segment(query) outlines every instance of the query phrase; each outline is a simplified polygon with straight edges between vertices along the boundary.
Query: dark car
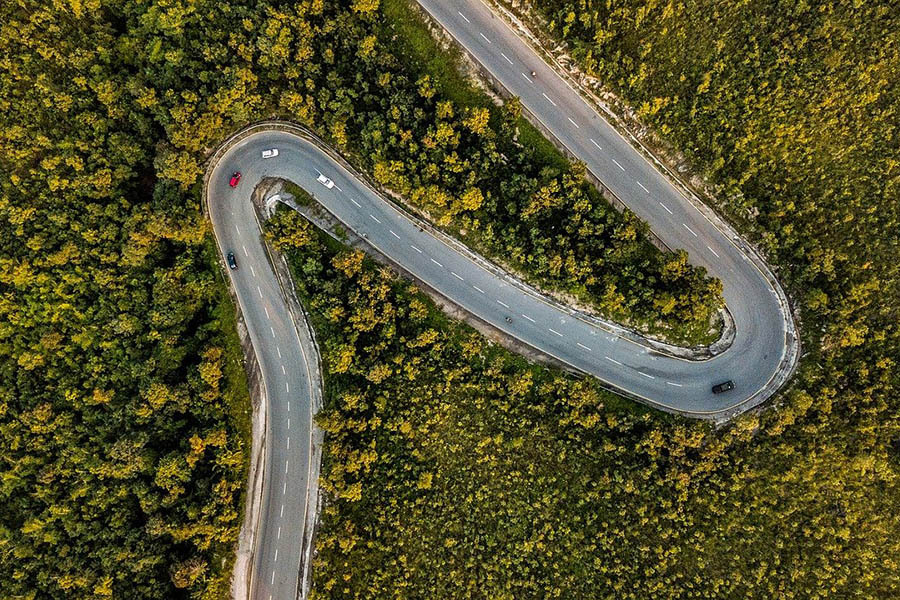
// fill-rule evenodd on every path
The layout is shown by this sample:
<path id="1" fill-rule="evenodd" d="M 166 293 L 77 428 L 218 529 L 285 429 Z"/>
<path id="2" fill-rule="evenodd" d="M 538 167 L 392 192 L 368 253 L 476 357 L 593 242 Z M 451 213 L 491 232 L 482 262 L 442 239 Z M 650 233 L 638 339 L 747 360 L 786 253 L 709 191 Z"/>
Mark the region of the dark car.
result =
<path id="1" fill-rule="evenodd" d="M 228 252 L 227 255 L 227 262 L 230 268 L 230 269 L 234 270 L 237 269 L 237 265 L 235 256 L 233 252 Z"/>
<path id="2" fill-rule="evenodd" d="M 735 385 L 734 385 L 733 381 L 729 380 L 712 386 L 712 392 L 715 394 L 723 393 L 734 389 Z"/>
<path id="3" fill-rule="evenodd" d="M 234 172 L 231 178 L 229 183 L 232 188 L 236 187 L 240 181 L 241 177 L 241 173 L 239 172 Z"/>

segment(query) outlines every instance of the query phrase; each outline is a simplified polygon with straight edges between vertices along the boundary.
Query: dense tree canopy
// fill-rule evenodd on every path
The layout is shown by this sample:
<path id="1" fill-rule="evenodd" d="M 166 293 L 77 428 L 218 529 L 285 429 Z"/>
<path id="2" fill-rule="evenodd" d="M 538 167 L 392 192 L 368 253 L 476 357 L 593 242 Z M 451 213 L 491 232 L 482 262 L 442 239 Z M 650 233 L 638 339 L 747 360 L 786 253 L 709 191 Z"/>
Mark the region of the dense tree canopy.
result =
<path id="1" fill-rule="evenodd" d="M 894 1 L 858 2 L 849 1 L 788 3 L 771 1 L 721 3 L 710 0 L 620 0 L 597 2 L 586 0 L 543 0 L 532 3 L 548 23 L 548 32 L 566 41 L 583 68 L 623 94 L 638 112 L 718 186 L 727 211 L 746 228 L 753 229 L 772 260 L 780 265 L 802 303 L 811 330 L 826 329 L 826 347 L 880 346 L 896 318 L 900 257 L 900 24 L 900 6 Z"/>
<path id="2" fill-rule="evenodd" d="M 322 484 L 328 498 L 317 543 L 314 598 L 636 598 L 887 598 L 900 592 L 896 560 L 900 519 L 896 456 L 883 443 L 898 432 L 888 420 L 887 432 L 849 429 L 844 408 L 825 405 L 862 400 L 859 394 L 790 390 L 782 410 L 747 416 L 723 431 L 638 410 L 590 382 L 527 364 L 465 327 L 444 318 L 425 296 L 387 270 L 368 263 L 360 252 L 339 247 L 292 212 L 284 211 L 271 226 L 270 237 L 291 258 L 300 293 L 311 310 L 322 347 L 328 384 L 325 407 L 318 419 L 328 437 Z M 808 370 L 801 379 L 804 387 L 817 377 Z"/>
<path id="3" fill-rule="evenodd" d="M 0 596 L 16 598 L 103 597 L 137 598 L 220 597 L 227 586 L 228 566 L 239 524 L 246 448 L 246 399 L 228 301 L 217 277 L 197 187 L 206 153 L 236 127 L 274 113 L 310 124 L 376 176 L 396 173 L 396 190 L 449 226 L 469 228 L 473 244 L 506 256 L 538 281 L 594 296 L 606 313 L 688 337 L 705 332 L 718 301 L 717 285 L 693 269 L 674 279 L 662 276 L 669 257 L 657 252 L 641 238 L 642 224 L 616 213 L 578 179 L 576 169 L 515 142 L 515 120 L 481 98 L 470 103 L 450 100 L 444 84 L 389 52 L 393 26 L 377 1 L 161 1 L 89 0 L 52 3 L 16 0 L 0 5 L 0 355 Z M 663 292 L 680 299 L 672 311 L 661 311 L 653 300 Z M 558 231 L 552 240 L 541 233 L 548 225 Z M 601 303 L 610 288 L 615 303 Z"/>
<path id="4" fill-rule="evenodd" d="M 439 316 L 420 294 L 354 255 L 300 235 L 283 248 L 303 264 L 296 274 L 322 329 L 329 379 L 327 411 L 321 417 L 330 439 L 324 482 L 329 498 L 316 570 L 317 594 L 329 597 L 841 597 L 890 597 L 898 594 L 897 417 L 897 43 L 896 8 L 888 3 L 779 4 L 571 3 L 546 3 L 556 33 L 583 44 L 580 59 L 617 86 L 724 188 L 734 216 L 756 230 L 801 301 L 809 354 L 780 408 L 719 432 L 642 413 L 585 383 L 527 365 Z M 593 300 L 604 313 L 684 339 L 701 338 L 718 303 L 717 283 L 689 268 L 673 281 L 662 276 L 672 257 L 649 247 L 635 218 L 614 212 L 518 118 L 515 101 L 498 108 L 460 81 L 403 0 L 228 1 L 16 0 L 0 4 L 0 534 L 0 596 L 15 598 L 218 598 L 224 594 L 241 505 L 247 403 L 227 304 L 216 276 L 197 186 L 205 154 L 233 129 L 256 118 L 280 114 L 310 125 L 409 203 L 489 255 L 501 258 L 540 284 Z"/>

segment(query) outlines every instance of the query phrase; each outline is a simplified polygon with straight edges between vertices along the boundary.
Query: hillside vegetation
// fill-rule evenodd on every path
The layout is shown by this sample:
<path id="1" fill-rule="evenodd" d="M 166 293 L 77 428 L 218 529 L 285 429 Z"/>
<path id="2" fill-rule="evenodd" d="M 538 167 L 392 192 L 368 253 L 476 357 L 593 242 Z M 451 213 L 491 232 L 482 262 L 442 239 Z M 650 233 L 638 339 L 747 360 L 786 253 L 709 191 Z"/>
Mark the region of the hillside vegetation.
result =
<path id="1" fill-rule="evenodd" d="M 900 7 L 895 1 L 785 3 L 772 0 L 723 3 L 710 0 L 617 0 L 605 3 L 582 0 L 542 0 L 531 4 L 548 22 L 548 33 L 565 41 L 582 68 L 622 94 L 644 119 L 717 185 L 726 210 L 744 227 L 752 230 L 774 263 L 781 265 L 792 291 L 799 297 L 807 332 L 825 332 L 810 339 L 827 347 L 843 374 L 855 354 L 872 365 L 897 355 L 896 322 L 900 280 Z"/>
<path id="2" fill-rule="evenodd" d="M 799 387 L 783 398 L 788 406 L 760 417 L 747 416 L 723 431 L 642 410 L 599 389 L 595 383 L 529 364 L 440 313 L 414 286 L 322 234 L 295 213 L 285 210 L 270 223 L 268 237 L 290 258 L 301 297 L 311 310 L 322 349 L 327 386 L 324 409 L 317 418 L 327 437 L 322 483 L 327 499 L 317 540 L 314 599 L 432 598 L 436 599 L 601 598 L 889 598 L 900 592 L 896 559 L 900 527 L 896 456 L 878 440 L 897 434 L 887 418 L 885 431 L 850 427 L 844 402 L 861 396 L 818 391 L 812 397 L 816 375 L 805 372 Z"/>
<path id="3" fill-rule="evenodd" d="M 516 118 L 515 105 L 499 110 L 475 90 L 449 86 L 419 63 L 407 63 L 389 50 L 399 44 L 377 1 L 181 1 L 71 0 L 47 3 L 25 0 L 0 3 L 0 507 L 0 598 L 221 598 L 226 592 L 242 504 L 248 403 L 235 337 L 233 311 L 219 277 L 199 196 L 204 156 L 232 130 L 252 120 L 278 114 L 313 126 L 365 168 L 451 228 L 465 228 L 472 244 L 521 268 L 534 280 L 594 300 L 603 312 L 686 340 L 702 337 L 719 302 L 718 283 L 684 264 L 683 256 L 659 254 L 642 238 L 643 224 L 610 209 L 567 163 L 552 155 Z M 516 128 L 536 144 L 516 145 Z"/>

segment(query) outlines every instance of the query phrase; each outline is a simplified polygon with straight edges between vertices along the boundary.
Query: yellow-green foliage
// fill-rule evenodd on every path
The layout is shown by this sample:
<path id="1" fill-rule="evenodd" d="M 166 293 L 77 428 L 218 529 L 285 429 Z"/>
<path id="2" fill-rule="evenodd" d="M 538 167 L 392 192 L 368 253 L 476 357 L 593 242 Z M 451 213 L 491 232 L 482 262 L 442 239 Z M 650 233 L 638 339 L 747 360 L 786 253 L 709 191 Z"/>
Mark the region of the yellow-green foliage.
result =
<path id="1" fill-rule="evenodd" d="M 381 164 L 397 172 L 404 192 L 428 191 L 426 198 L 445 203 L 436 216 L 480 221 L 495 254 L 514 247 L 522 265 L 536 274 L 555 252 L 574 265 L 547 283 L 585 288 L 587 295 L 611 281 L 630 294 L 621 316 L 653 324 L 661 316 L 653 301 L 661 291 L 682 299 L 678 312 L 699 292 L 709 313 L 718 303 L 717 287 L 697 270 L 670 282 L 658 276 L 666 258 L 642 241 L 624 240 L 619 232 L 641 228 L 632 217 L 621 217 L 558 166 L 551 171 L 512 141 L 512 130 L 477 108 L 447 103 L 440 85 L 427 86 L 421 72 L 400 62 L 384 43 L 392 34 L 375 1 L 88 0 L 64 2 L 0 1 L 0 575 L 0 598 L 214 598 L 225 594 L 241 506 L 247 406 L 228 308 L 215 273 L 197 186 L 207 152 L 239 125 L 277 113 L 314 126 L 376 173 Z M 545 222 L 517 219 L 518 202 L 555 181 L 561 186 L 560 212 L 540 217 L 558 222 L 553 240 L 541 234 Z M 368 372 L 371 380 L 383 380 L 395 366 L 381 366 Z M 701 318 L 684 331 L 705 330 L 707 323 Z M 677 311 L 664 323 L 680 327 Z M 567 215 L 570 201 L 582 207 Z"/>
<path id="2" fill-rule="evenodd" d="M 324 246 L 314 229 L 293 212 L 277 216 L 274 240 L 304 240 L 288 250 L 302 296 L 311 308 L 322 348 L 328 384 L 325 407 L 318 419 L 327 436 L 322 485 L 327 494 L 314 571 L 315 599 L 408 597 L 441 599 L 520 598 L 888 598 L 900 592 L 896 557 L 900 551 L 900 507 L 895 448 L 888 445 L 898 432 L 887 418 L 885 431 L 853 426 L 846 406 L 829 407 L 829 402 L 871 405 L 863 393 L 817 390 L 815 397 L 797 388 L 788 394 L 785 407 L 761 418 L 750 415 L 722 431 L 636 409 L 587 381 L 528 365 L 464 326 L 448 320 L 414 287 L 363 261 L 360 252 Z M 815 376 L 805 373 L 801 385 L 814 387 Z"/>

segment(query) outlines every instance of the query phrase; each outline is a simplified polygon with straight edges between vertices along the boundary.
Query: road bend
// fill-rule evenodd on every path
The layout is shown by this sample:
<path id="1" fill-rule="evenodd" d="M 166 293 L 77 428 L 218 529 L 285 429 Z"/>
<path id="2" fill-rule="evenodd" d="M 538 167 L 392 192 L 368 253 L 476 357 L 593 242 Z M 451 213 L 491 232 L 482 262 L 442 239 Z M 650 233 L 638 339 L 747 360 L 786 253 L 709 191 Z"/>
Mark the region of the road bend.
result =
<path id="1" fill-rule="evenodd" d="M 253 600 L 294 599 L 297 594 L 307 501 L 317 484 L 309 479 L 312 414 L 310 368 L 266 254 L 249 196 L 264 176 L 290 180 L 307 190 L 349 229 L 365 237 L 372 246 L 451 301 L 498 329 L 642 402 L 670 411 L 720 421 L 766 400 L 785 379 L 796 360 L 797 343 L 784 295 L 762 264 L 740 249 L 745 246 L 734 233 L 708 219 L 497 16 L 478 0 L 418 0 L 420 4 L 533 114 L 670 247 L 688 250 L 692 264 L 701 265 L 723 282 L 725 300 L 735 322 L 735 340 L 727 350 L 708 360 L 691 361 L 651 351 L 648 347 L 617 336 L 483 267 L 481 262 L 430 234 L 308 139 L 286 131 L 272 129 L 253 132 L 221 154 L 211 168 L 208 189 L 210 215 L 220 251 L 234 252 L 239 268 L 229 272 L 263 373 L 268 405 L 265 482 L 252 581 Z M 736 386 L 730 393 L 713 394 L 712 385 L 730 379 Z M 228 178 L 237 170 L 244 174 L 238 187 L 230 188 Z M 262 150 L 278 148 L 278 157 L 262 159 Z M 316 180 L 322 174 L 335 182 L 328 188 Z"/>

